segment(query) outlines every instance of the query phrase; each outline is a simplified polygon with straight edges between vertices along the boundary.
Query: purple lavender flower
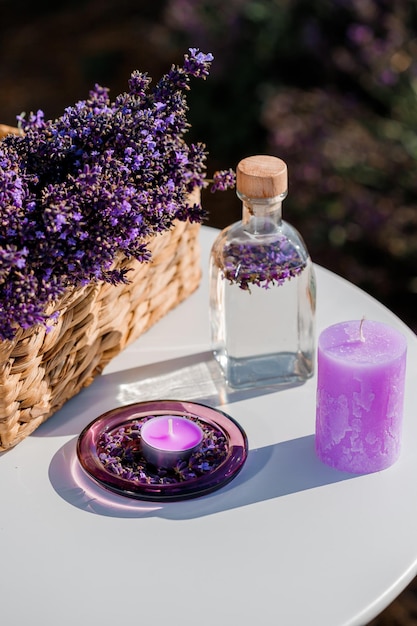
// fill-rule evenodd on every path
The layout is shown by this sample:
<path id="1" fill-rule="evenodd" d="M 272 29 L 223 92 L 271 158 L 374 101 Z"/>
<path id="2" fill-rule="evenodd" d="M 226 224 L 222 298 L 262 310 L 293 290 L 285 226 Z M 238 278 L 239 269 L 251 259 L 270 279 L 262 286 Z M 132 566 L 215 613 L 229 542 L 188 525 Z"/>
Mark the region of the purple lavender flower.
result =
<path id="1" fill-rule="evenodd" d="M 133 72 L 128 84 L 129 90 L 110 101 L 108 89 L 95 85 L 87 99 L 67 108 L 57 120 L 45 121 L 43 111 L 17 118 L 24 136 L 7 136 L 0 145 L 0 339 L 12 339 L 18 326 L 26 328 L 38 323 L 51 324 L 44 312 L 48 303 L 59 299 L 67 288 L 101 280 L 111 283 L 125 282 L 128 278 L 124 270 L 114 269 L 115 260 L 122 254 L 146 263 L 151 257 L 145 242 L 153 235 L 171 228 L 175 220 L 203 221 L 204 211 L 199 203 L 190 204 L 187 197 L 194 188 L 206 186 L 206 153 L 204 144 L 187 144 L 184 137 L 189 127 L 185 96 L 191 77 L 206 78 L 213 56 L 193 48 L 185 55 L 183 67 L 174 66 L 150 91 L 150 77 L 137 71 Z"/>
<path id="2" fill-rule="evenodd" d="M 198 49 L 194 48 L 189 48 L 190 55 L 185 56 L 184 70 L 189 74 L 196 77 L 201 77 L 205 78 L 209 73 L 209 69 L 212 62 L 214 58 L 211 53 L 207 54 L 202 53 Z"/>
<path id="3" fill-rule="evenodd" d="M 224 191 L 234 187 L 236 182 L 236 177 L 235 172 L 231 169 L 226 170 L 216 171 L 213 176 L 213 183 L 210 190 L 213 193 L 217 191 Z"/>
<path id="4" fill-rule="evenodd" d="M 148 463 L 141 454 L 140 443 L 140 427 L 152 416 L 148 416 L 132 422 L 113 431 L 103 433 L 98 443 L 98 457 L 103 466 L 107 471 L 135 484 L 176 484 L 200 477 L 217 468 L 225 460 L 227 453 L 227 442 L 224 434 L 213 426 L 205 422 L 201 422 L 196 418 L 188 417 L 198 423 L 203 431 L 203 440 L 198 450 L 192 455 L 188 461 L 179 460 L 173 468 L 158 468 Z"/>
<path id="5" fill-rule="evenodd" d="M 231 241 L 225 245 L 222 256 L 222 271 L 224 278 L 230 282 L 238 284 L 242 290 L 250 291 L 250 285 L 255 285 L 264 288 L 268 288 L 274 285 L 281 285 L 287 280 L 300 274 L 306 266 L 305 261 L 296 247 L 288 245 L 286 240 L 278 239 L 274 242 L 263 245 Z"/>

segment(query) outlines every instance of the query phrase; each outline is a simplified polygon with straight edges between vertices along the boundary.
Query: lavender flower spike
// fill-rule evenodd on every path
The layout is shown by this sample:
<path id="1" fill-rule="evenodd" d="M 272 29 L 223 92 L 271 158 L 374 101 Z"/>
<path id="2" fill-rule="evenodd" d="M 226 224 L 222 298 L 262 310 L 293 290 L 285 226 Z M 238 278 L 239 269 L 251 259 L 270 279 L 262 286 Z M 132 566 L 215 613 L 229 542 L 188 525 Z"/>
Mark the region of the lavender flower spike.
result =
<path id="1" fill-rule="evenodd" d="M 203 221 L 204 212 L 200 204 L 189 204 L 189 194 L 196 188 L 205 188 L 206 153 L 204 144 L 187 144 L 184 137 L 189 127 L 185 97 L 191 77 L 206 78 L 213 56 L 192 48 L 184 56 L 183 67 L 174 67 L 150 90 L 150 77 L 146 73 L 133 72 L 128 84 L 128 90 L 111 101 L 107 89 L 95 84 L 87 99 L 66 108 L 61 118 L 46 121 L 42 111 L 17 118 L 24 134 L 3 139 L 0 145 L 0 340 L 13 339 L 18 327 L 27 328 L 39 323 L 47 327 L 54 321 L 45 314 L 49 303 L 57 301 L 67 289 L 97 281 L 115 283 L 128 281 L 124 272 L 113 268 L 115 260 L 122 255 L 145 262 L 151 258 L 145 243 L 157 233 L 170 229 L 176 220 Z M 216 188 L 224 188 L 219 181 Z"/>
<path id="2" fill-rule="evenodd" d="M 235 172 L 232 169 L 216 171 L 213 176 L 213 183 L 210 190 L 213 193 L 217 191 L 223 191 L 234 188 L 236 181 L 236 177 Z"/>
<path id="3" fill-rule="evenodd" d="M 198 48 L 189 48 L 190 55 L 185 55 L 184 71 L 191 76 L 204 78 L 208 75 L 211 64 L 214 59 L 213 55 L 211 53 L 205 54 L 200 52 Z"/>

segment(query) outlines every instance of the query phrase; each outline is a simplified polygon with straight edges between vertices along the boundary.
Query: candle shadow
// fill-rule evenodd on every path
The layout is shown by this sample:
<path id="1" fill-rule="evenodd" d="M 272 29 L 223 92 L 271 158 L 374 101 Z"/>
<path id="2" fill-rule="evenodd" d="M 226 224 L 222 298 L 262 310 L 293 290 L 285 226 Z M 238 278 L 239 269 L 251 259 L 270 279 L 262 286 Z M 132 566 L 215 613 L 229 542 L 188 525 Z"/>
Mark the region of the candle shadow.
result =
<path id="1" fill-rule="evenodd" d="M 108 516 L 141 518 L 155 516 L 173 520 L 190 519 L 205 516 L 352 478 L 354 475 L 341 473 L 322 464 L 315 455 L 313 435 L 250 450 L 247 460 L 240 473 L 228 484 L 216 491 L 194 499 L 165 503 L 140 501 L 117 495 L 100 486 L 84 473 L 77 459 L 76 448 L 78 435 L 89 422 L 110 409 L 132 403 L 160 399 L 185 400 L 197 402 L 215 407 L 284 390 L 290 386 L 271 387 L 249 390 L 234 390 L 226 386 L 211 352 L 203 352 L 97 377 L 94 382 L 65 404 L 63 408 L 36 430 L 31 436 L 48 437 L 75 435 L 74 437 L 58 450 L 50 463 L 49 474 L 50 481 L 57 494 L 70 504 L 91 513 Z"/>
<path id="2" fill-rule="evenodd" d="M 49 479 L 56 493 L 70 504 L 87 512 L 99 515 L 124 518 L 145 518 L 155 516 L 170 520 L 192 519 L 215 514 L 224 511 L 234 509 L 354 478 L 359 476 L 334 470 L 320 462 L 314 452 L 314 435 L 299 438 L 251 450 L 241 472 L 228 484 L 214 492 L 193 499 L 175 502 L 149 502 L 132 499 L 113 493 L 97 484 L 82 470 L 76 455 L 76 438 L 68 442 L 54 455 L 49 468 Z"/>

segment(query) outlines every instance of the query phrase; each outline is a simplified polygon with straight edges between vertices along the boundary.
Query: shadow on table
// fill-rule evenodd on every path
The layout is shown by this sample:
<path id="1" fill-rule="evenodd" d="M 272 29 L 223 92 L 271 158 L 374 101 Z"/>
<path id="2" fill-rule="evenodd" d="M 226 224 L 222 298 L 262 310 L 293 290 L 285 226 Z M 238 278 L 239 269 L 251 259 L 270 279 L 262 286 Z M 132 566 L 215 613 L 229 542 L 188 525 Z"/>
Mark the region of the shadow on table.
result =
<path id="1" fill-rule="evenodd" d="M 32 435 L 43 437 L 77 434 L 92 420 L 103 413 L 116 407 L 138 402 L 163 399 L 192 401 L 216 407 L 267 394 L 277 392 L 277 387 L 265 387 L 253 390 L 235 390 L 226 385 L 211 352 L 203 352 L 118 372 L 105 374 L 96 378 L 92 384 L 66 403 L 63 408 L 36 430 Z M 279 389 L 284 390 L 288 385 L 282 385 Z"/>
<path id="2" fill-rule="evenodd" d="M 351 474 L 341 473 L 322 464 L 315 455 L 313 435 L 250 450 L 247 461 L 239 474 L 226 486 L 210 494 L 181 502 L 156 503 L 129 499 L 106 490 L 95 483 L 81 469 L 76 456 L 77 436 L 88 423 L 103 413 L 118 406 L 156 399 L 188 400 L 216 407 L 278 391 L 276 387 L 253 390 L 232 390 L 225 385 L 211 353 L 205 352 L 98 377 L 93 384 L 67 403 L 64 407 L 32 435 L 41 437 L 77 435 L 56 453 L 50 465 L 50 480 L 57 493 L 74 506 L 96 514 L 124 517 L 140 517 L 157 516 L 174 520 L 194 518 L 244 506 L 351 478 Z"/>
<path id="3" fill-rule="evenodd" d="M 147 502 L 123 497 L 104 489 L 88 477 L 82 469 L 76 456 L 77 437 L 67 443 L 55 454 L 50 465 L 49 476 L 52 485 L 58 495 L 71 504 L 88 512 L 106 516 L 143 518 L 154 516 L 172 520 L 181 520 L 202 517 L 307 490 L 352 478 L 353 475 L 336 471 L 324 465 L 316 458 L 314 450 L 314 435 L 303 437 L 251 450 L 241 472 L 226 486 L 205 496 L 178 502 Z"/>

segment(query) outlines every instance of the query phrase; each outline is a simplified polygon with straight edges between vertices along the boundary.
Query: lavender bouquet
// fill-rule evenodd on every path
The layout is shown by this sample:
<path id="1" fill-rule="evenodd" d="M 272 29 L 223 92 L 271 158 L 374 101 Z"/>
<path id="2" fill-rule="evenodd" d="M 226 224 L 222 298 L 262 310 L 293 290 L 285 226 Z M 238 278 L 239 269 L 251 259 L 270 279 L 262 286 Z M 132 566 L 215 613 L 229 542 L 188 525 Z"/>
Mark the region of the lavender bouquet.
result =
<path id="1" fill-rule="evenodd" d="M 121 254 L 145 262 L 151 258 L 146 243 L 149 237 L 171 228 L 175 220 L 203 221 L 204 213 L 200 203 L 189 203 L 190 192 L 206 185 L 206 151 L 202 143 L 188 145 L 184 138 L 188 128 L 186 95 L 191 77 L 206 78 L 213 56 L 190 48 L 182 67 L 175 66 L 150 90 L 150 77 L 137 71 L 132 73 L 127 91 L 110 100 L 108 90 L 96 85 L 87 99 L 67 108 L 62 116 L 53 121 L 45 121 L 43 112 L 18 117 L 21 135 L 8 135 L 0 145 L 0 340 L 12 339 L 18 327 L 29 328 L 37 324 L 51 325 L 57 314 L 47 315 L 48 305 L 58 300 L 69 287 L 84 285 L 92 281 L 104 281 L 115 284 L 129 280 L 124 269 L 115 269 L 115 261 Z M 215 176 L 214 187 L 222 189 L 232 174 L 219 172 Z"/>

